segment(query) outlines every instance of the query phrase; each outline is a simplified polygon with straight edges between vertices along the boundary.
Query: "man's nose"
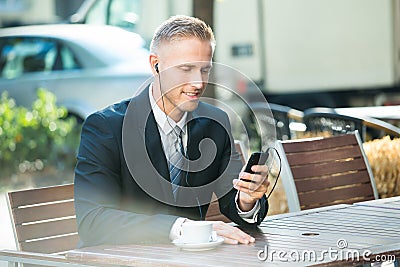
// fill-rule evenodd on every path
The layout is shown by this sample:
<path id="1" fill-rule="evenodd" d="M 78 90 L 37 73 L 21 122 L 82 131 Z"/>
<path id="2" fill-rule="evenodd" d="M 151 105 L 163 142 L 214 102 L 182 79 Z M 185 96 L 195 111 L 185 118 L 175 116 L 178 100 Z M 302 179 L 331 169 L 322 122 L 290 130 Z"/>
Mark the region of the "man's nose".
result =
<path id="1" fill-rule="evenodd" d="M 205 81 L 201 71 L 196 72 L 192 75 L 190 84 L 193 86 L 198 89 L 202 89 L 204 87 L 204 83 Z"/>

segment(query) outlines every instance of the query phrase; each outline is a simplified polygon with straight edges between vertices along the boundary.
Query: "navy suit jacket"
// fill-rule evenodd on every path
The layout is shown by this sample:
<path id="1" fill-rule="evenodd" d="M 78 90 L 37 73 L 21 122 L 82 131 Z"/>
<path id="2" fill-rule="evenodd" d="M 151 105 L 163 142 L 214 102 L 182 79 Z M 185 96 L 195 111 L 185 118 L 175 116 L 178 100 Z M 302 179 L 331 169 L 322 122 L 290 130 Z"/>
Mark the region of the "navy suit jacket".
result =
<path id="1" fill-rule="evenodd" d="M 191 162 L 190 171 L 185 172 L 181 184 L 184 188 L 178 192 L 177 203 L 186 203 L 187 206 L 175 206 L 172 193 L 167 162 L 164 154 L 158 129 L 151 108 L 147 89 L 132 99 L 121 102 L 89 116 L 83 125 L 75 175 L 75 206 L 81 247 L 105 244 L 152 243 L 170 242 L 169 233 L 173 224 L 178 217 L 184 217 L 196 220 L 204 220 L 213 191 L 219 198 L 220 211 L 237 224 L 243 226 L 257 226 L 264 218 L 269 208 L 265 197 L 260 200 L 261 207 L 256 224 L 249 224 L 238 215 L 235 203 L 236 190 L 232 186 L 232 179 L 237 178 L 242 166 L 231 135 L 228 117 L 223 111 L 210 105 L 200 102 L 196 110 L 188 114 L 188 133 L 187 156 Z M 205 167 L 201 165 L 200 157 L 207 156 L 208 151 L 215 151 L 209 155 L 214 160 Z M 212 142 L 200 142 L 203 140 L 212 140 Z"/>

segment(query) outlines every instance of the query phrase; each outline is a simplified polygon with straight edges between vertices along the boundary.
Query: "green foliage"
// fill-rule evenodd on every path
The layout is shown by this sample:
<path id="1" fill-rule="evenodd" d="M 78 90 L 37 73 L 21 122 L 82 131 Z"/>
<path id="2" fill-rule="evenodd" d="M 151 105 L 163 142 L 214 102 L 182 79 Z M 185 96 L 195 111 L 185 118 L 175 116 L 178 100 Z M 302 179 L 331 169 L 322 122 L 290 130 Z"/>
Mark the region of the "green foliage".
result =
<path id="1" fill-rule="evenodd" d="M 24 108 L 16 105 L 14 100 L 8 97 L 7 92 L 3 93 L 0 100 L 0 176 L 7 176 L 14 173 L 43 169 L 46 165 L 51 165 L 61 168 L 74 166 L 76 150 L 79 142 L 79 136 L 80 130 L 74 118 L 67 118 L 67 109 L 56 106 L 56 97 L 51 93 L 43 89 L 39 89 L 37 93 L 37 98 L 33 104 L 31 109 Z"/>

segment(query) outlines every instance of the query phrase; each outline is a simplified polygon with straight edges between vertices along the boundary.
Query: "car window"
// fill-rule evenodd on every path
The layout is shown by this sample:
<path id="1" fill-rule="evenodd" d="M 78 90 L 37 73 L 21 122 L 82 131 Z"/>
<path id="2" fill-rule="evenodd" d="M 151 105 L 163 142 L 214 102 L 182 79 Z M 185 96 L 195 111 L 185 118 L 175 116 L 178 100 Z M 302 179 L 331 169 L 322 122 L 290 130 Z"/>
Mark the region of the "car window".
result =
<path id="1" fill-rule="evenodd" d="M 141 11 L 141 0 L 97 0 L 93 5 L 90 10 L 87 14 L 85 19 L 85 23 L 90 24 L 107 25 L 111 25 L 120 27 L 131 31 L 135 31 L 137 26 L 139 22 L 139 15 Z"/>
<path id="2" fill-rule="evenodd" d="M 97 0 L 94 4 L 87 16 L 85 20 L 85 23 L 90 24 L 97 24 L 102 25 L 107 24 L 107 12 L 108 0 Z"/>
<path id="3" fill-rule="evenodd" d="M 27 37 L 10 37 L 0 40 L 0 69 L 1 77 L 9 79 L 15 78 L 27 73 L 44 72 L 49 72 L 59 70 L 79 69 L 80 65 L 74 56 L 72 52 L 67 46 L 60 44 L 57 40 L 53 40 L 49 38 Z"/>
<path id="4" fill-rule="evenodd" d="M 141 11 L 141 0 L 111 0 L 109 14 L 109 20 L 108 24 L 116 26 L 127 29 L 127 30 L 136 31 L 136 27 L 139 22 L 139 15 Z"/>

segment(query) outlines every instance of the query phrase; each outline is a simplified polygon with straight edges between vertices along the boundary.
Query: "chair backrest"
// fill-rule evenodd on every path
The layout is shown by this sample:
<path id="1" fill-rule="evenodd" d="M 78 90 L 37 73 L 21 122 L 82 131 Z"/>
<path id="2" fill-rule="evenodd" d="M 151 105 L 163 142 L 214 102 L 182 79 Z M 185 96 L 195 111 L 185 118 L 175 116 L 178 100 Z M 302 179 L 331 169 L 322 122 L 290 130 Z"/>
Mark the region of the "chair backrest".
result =
<path id="1" fill-rule="evenodd" d="M 352 203 L 366 200 L 377 199 L 378 195 L 372 172 L 367 159 L 363 150 L 362 145 L 358 132 L 354 133 L 324 138 L 310 138 L 286 141 L 277 141 L 278 146 L 282 159 L 282 172 L 281 176 L 288 202 L 289 211 L 296 211 L 335 204 L 346 203 Z"/>
<path id="2" fill-rule="evenodd" d="M 269 128 L 265 126 L 273 122 L 276 132 L 276 139 L 283 140 L 288 140 L 292 139 L 292 131 L 289 125 L 293 122 L 302 122 L 303 113 L 302 111 L 294 109 L 290 107 L 272 103 L 267 104 L 259 102 L 254 102 L 256 103 L 251 103 L 250 107 L 253 112 L 265 115 L 260 117 L 262 121 L 259 122 L 261 128 Z M 273 118 L 269 119 L 269 112 L 267 112 L 268 108 L 271 111 Z"/>
<path id="3" fill-rule="evenodd" d="M 326 131 L 334 135 L 338 135 L 353 132 L 357 130 L 360 134 L 362 142 L 367 141 L 367 135 L 371 135 L 374 138 L 380 138 L 386 134 L 396 137 L 400 137 L 400 128 L 394 126 L 384 121 L 377 119 L 364 117 L 360 117 L 338 114 L 334 109 L 330 108 L 317 107 L 315 108 L 310 108 L 304 111 L 303 121 L 307 128 L 307 131 L 316 132 L 322 132 Z"/>
<path id="4" fill-rule="evenodd" d="M 245 150 L 243 142 L 239 140 L 235 140 L 235 148 L 238 153 L 240 158 L 243 165 L 246 163 L 247 157 L 247 153 L 245 153 Z"/>
<path id="5" fill-rule="evenodd" d="M 205 220 L 212 221 L 218 221 L 231 222 L 228 218 L 221 213 L 219 207 L 218 200 L 215 194 L 213 194 L 206 216 Z M 243 165 L 246 163 L 247 156 L 244 152 L 243 142 L 239 141 L 240 140 L 235 140 L 235 148 L 239 155 Z"/>
<path id="6" fill-rule="evenodd" d="M 78 239 L 74 205 L 74 193 L 73 184 L 63 185 L 17 191 L 8 193 L 8 204 L 13 224 L 14 236 L 15 236 L 18 249 L 23 251 L 53 254 L 62 253 L 77 247 Z"/>

